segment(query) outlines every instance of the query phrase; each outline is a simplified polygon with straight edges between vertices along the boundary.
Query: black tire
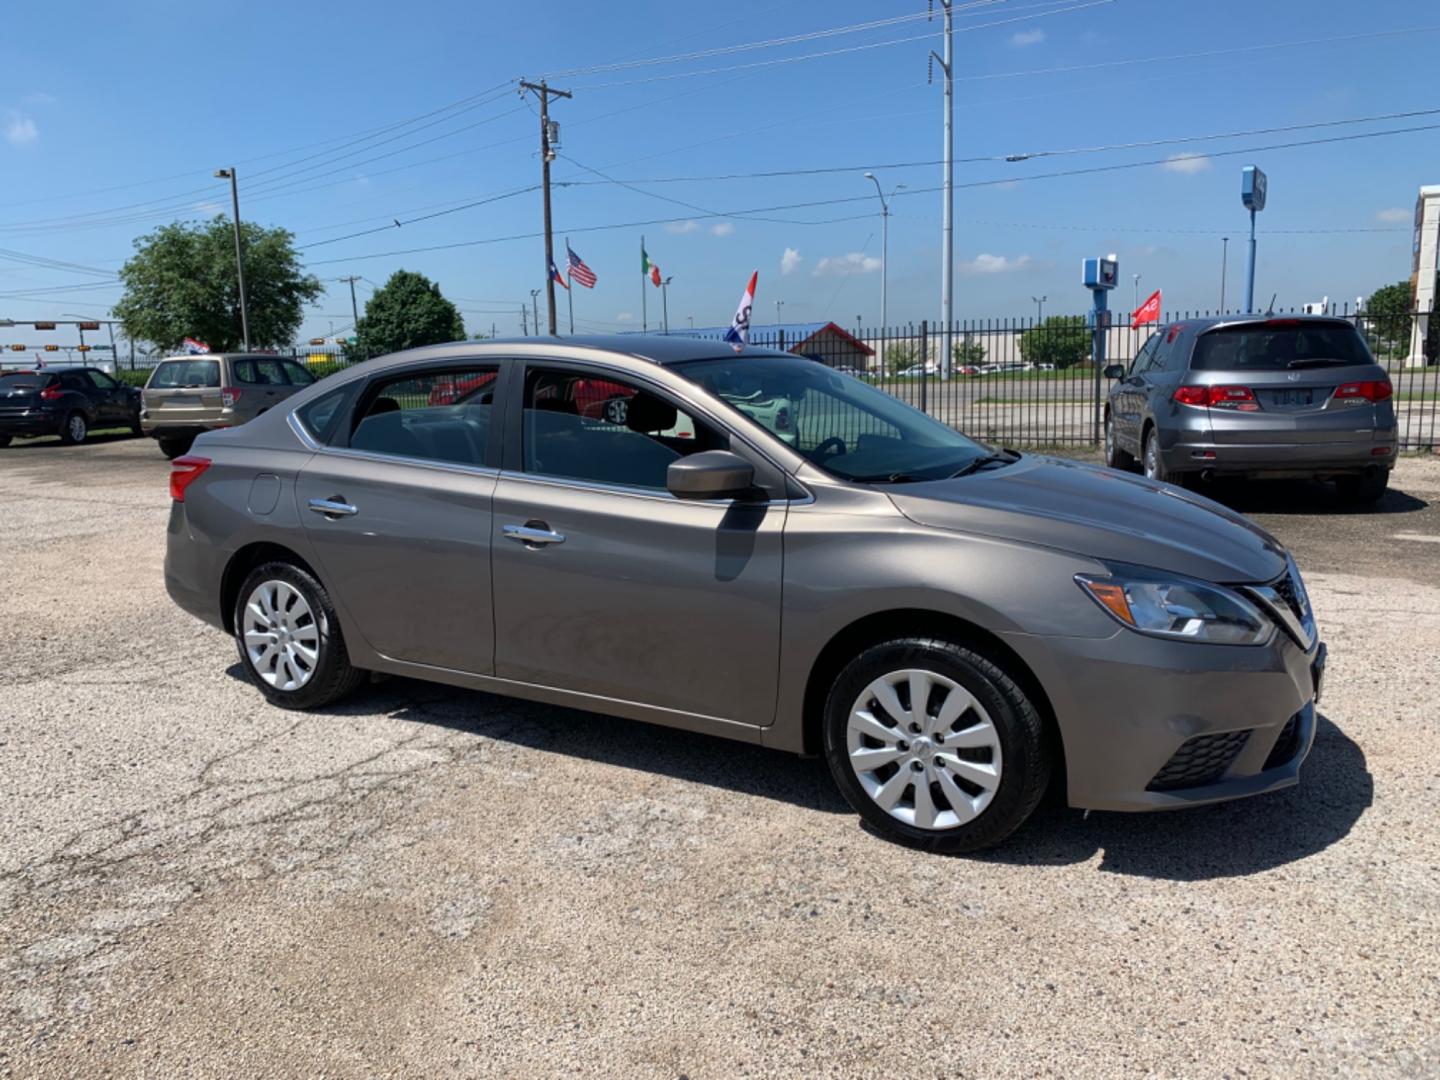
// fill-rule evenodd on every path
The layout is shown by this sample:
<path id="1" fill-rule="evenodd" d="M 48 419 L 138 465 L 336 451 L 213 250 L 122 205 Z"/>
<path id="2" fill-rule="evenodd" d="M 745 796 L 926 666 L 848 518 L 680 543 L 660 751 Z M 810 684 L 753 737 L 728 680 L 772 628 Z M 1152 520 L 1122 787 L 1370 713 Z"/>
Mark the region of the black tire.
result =
<path id="1" fill-rule="evenodd" d="M 1119 447 L 1114 431 L 1112 419 L 1108 414 L 1105 419 L 1105 462 L 1107 466 L 1124 471 L 1133 472 L 1136 466 L 1136 461 L 1133 455 Z"/>
<path id="2" fill-rule="evenodd" d="M 88 422 L 83 413 L 75 411 L 67 415 L 59 433 L 62 443 L 66 445 L 78 445 L 84 443 L 88 435 Z"/>
<path id="3" fill-rule="evenodd" d="M 1338 477 L 1335 482 L 1337 493 L 1342 502 L 1358 505 L 1371 504 L 1379 501 L 1387 492 L 1390 473 L 1389 469 L 1376 469 L 1375 471 L 1356 476 Z"/>
<path id="4" fill-rule="evenodd" d="M 0 435 L 0 448 L 4 448 L 9 446 L 13 437 L 7 434 L 5 435 Z"/>
<path id="5" fill-rule="evenodd" d="M 1181 484 L 1178 476 L 1173 476 L 1167 469 L 1160 449 L 1157 429 L 1152 425 L 1147 428 L 1143 437 L 1141 462 L 1143 471 L 1147 478 L 1163 483 Z"/>
<path id="6" fill-rule="evenodd" d="M 130 431 L 133 436 L 140 437 L 145 435 L 138 415 L 130 420 L 128 426 Z"/>
<path id="7" fill-rule="evenodd" d="M 193 437 L 187 436 L 162 436 L 157 439 L 160 451 L 167 459 L 173 459 L 188 452 L 193 443 Z"/>
<path id="8" fill-rule="evenodd" d="M 1029 818 L 1047 790 L 1056 756 L 1042 717 L 1022 687 L 994 660 L 965 646 L 939 639 L 918 637 L 892 640 L 867 648 L 841 671 L 826 700 L 824 719 L 824 751 L 831 773 L 845 798 L 867 824 L 884 835 L 909 846 L 947 855 L 975 851 L 1001 843 Z M 946 828 L 925 828 L 894 818 L 868 794 L 851 762 L 847 739 L 851 708 L 871 684 L 887 674 L 920 668 L 952 681 L 967 692 L 986 713 L 998 739 L 1001 766 L 998 783 L 984 808 L 972 819 Z M 893 779 L 905 765 L 903 760 L 889 776 Z M 938 782 L 929 788 L 944 797 Z M 915 799 L 914 787 L 907 787 L 912 804 Z M 922 769 L 911 760 L 911 769 Z M 976 717 L 969 710 L 961 716 Z"/>
<path id="9" fill-rule="evenodd" d="M 309 572 L 287 562 L 271 562 L 259 566 L 247 576 L 238 593 L 233 618 L 234 635 L 242 667 L 250 680 L 270 702 L 282 708 L 300 710 L 321 707 L 338 701 L 358 688 L 366 680 L 366 673 L 350 663 L 337 615 L 325 589 Z M 300 595 L 308 605 L 317 634 L 316 658 L 305 681 L 295 689 L 289 689 L 269 683 L 251 658 L 245 642 L 247 602 L 261 585 L 278 582 L 288 586 Z"/>

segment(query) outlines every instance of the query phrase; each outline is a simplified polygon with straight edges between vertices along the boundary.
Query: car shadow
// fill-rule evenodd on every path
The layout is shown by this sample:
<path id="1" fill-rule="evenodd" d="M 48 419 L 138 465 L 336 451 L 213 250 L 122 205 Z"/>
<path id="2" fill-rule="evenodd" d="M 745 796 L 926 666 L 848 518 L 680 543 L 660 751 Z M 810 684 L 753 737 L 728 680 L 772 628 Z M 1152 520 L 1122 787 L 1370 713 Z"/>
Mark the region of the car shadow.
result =
<path id="1" fill-rule="evenodd" d="M 16 436 L 9 446 L 5 448 L 5 452 L 13 452 L 29 450 L 52 449 L 65 446 L 59 436 Z M 127 429 L 118 429 L 113 431 L 97 432 L 89 432 L 79 448 L 137 439 L 144 437 L 133 434 Z"/>
<path id="2" fill-rule="evenodd" d="M 1333 484 L 1317 481 L 1220 479 L 1194 488 L 1195 492 L 1242 513 L 1251 514 L 1307 515 L 1319 512 L 1353 516 L 1375 516 L 1411 513 L 1427 509 L 1429 502 L 1391 487 L 1376 503 L 1348 503 L 1339 497 Z"/>
<path id="3" fill-rule="evenodd" d="M 851 812 L 832 782 L 823 761 L 709 735 L 514 698 L 396 677 L 376 684 L 331 707 L 315 710 L 316 714 L 340 716 L 383 713 L 402 720 L 421 723 L 622 768 L 643 771 L 829 813 Z M 238 661 L 226 669 L 226 674 L 240 681 L 248 680 Z"/>
<path id="4" fill-rule="evenodd" d="M 1084 813 L 1049 802 L 1001 848 L 978 856 L 978 860 L 1018 865 L 1067 865 L 1087 861 L 1101 853 L 1101 871 L 1177 881 L 1194 881 L 1243 876 L 1270 870 L 1312 856 L 1344 838 L 1373 801 L 1374 785 L 1361 748 L 1322 713 L 1312 751 L 1301 769 L 1300 784 L 1284 791 L 1208 806 L 1159 813 Z"/>

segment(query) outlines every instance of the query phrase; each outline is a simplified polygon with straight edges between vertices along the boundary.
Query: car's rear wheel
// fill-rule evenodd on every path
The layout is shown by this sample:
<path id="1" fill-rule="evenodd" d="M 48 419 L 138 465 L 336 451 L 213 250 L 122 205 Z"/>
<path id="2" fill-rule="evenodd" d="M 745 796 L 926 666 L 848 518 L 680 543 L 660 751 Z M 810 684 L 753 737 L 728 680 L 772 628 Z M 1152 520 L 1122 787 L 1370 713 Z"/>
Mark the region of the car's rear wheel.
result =
<path id="1" fill-rule="evenodd" d="M 927 638 L 896 639 L 868 648 L 843 669 L 829 693 L 824 718 L 825 754 L 834 779 L 849 803 L 871 827 L 908 845 L 942 853 L 968 852 L 1001 843 L 1031 815 L 1048 786 L 1053 756 L 1040 713 L 1020 685 L 994 660 L 952 642 Z"/>
<path id="2" fill-rule="evenodd" d="M 167 458 L 172 459 L 188 452 L 193 443 L 193 438 L 188 436 L 159 437 L 157 441 L 162 454 Z"/>
<path id="3" fill-rule="evenodd" d="M 12 436 L 8 435 L 0 435 L 0 448 L 4 448 L 9 446 L 12 440 Z"/>
<path id="4" fill-rule="evenodd" d="M 88 434 L 88 424 L 83 413 L 77 411 L 69 414 L 66 418 L 60 433 L 60 438 L 65 445 L 77 445 L 84 442 Z"/>
<path id="5" fill-rule="evenodd" d="M 1166 467 L 1161 453 L 1157 429 L 1152 426 L 1146 430 L 1142 452 L 1142 466 L 1144 474 L 1147 478 L 1160 482 L 1179 483 L 1178 478 L 1171 476 Z"/>
<path id="6" fill-rule="evenodd" d="M 323 586 L 310 573 L 285 561 L 264 564 L 250 573 L 239 590 L 233 618 L 234 634 L 245 673 L 270 702 L 288 709 L 307 709 L 331 704 L 349 694 L 363 682 L 366 674 L 351 665 L 334 608 Z"/>
<path id="7" fill-rule="evenodd" d="M 1358 476 L 1339 477 L 1335 482 L 1337 493 L 1342 501 L 1354 504 L 1369 504 L 1379 501 L 1388 490 L 1389 470 L 1377 469 Z"/>
<path id="8" fill-rule="evenodd" d="M 1127 471 L 1133 471 L 1136 463 L 1134 457 L 1128 452 L 1120 448 L 1117 441 L 1112 417 L 1106 415 L 1104 431 L 1104 451 L 1106 464 L 1110 467 Z"/>

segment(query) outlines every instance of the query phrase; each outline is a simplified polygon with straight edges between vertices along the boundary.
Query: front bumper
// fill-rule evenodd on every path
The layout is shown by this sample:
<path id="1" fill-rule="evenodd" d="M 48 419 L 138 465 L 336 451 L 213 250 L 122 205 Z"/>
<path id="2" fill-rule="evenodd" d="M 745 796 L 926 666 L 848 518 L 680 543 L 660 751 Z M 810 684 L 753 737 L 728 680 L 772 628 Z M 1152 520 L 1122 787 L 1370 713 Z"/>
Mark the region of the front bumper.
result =
<path id="1" fill-rule="evenodd" d="M 1079 808 L 1126 811 L 1167 809 L 1229 800 L 1293 786 L 1313 741 L 1316 727 L 1315 701 L 1325 662 L 1325 645 L 1318 643 L 1307 652 L 1279 628 L 1266 646 L 1224 646 L 1165 641 L 1121 629 L 1106 639 L 1037 637 L 1018 634 L 1004 636 L 1037 675 L 1050 697 L 1064 748 L 1069 804 Z"/>
<path id="2" fill-rule="evenodd" d="M 1344 475 L 1356 475 L 1372 468 L 1392 469 L 1396 455 L 1396 442 L 1392 431 L 1388 438 L 1351 442 L 1235 444 L 1200 440 L 1179 442 L 1161 452 L 1166 468 L 1171 474 L 1210 471 L 1217 475 L 1281 478 L 1326 478 Z"/>

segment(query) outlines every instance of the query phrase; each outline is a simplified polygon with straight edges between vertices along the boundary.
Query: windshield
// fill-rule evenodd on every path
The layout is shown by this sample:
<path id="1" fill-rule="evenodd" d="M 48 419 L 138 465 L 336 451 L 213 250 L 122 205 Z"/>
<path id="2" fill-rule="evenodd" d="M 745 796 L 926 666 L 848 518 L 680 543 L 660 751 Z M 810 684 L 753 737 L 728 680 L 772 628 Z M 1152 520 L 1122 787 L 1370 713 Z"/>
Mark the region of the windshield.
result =
<path id="1" fill-rule="evenodd" d="M 958 432 L 868 384 L 813 361 L 786 356 L 738 357 L 677 363 L 676 370 L 762 426 L 821 468 L 840 478 L 854 481 L 898 482 L 947 478 L 988 453 L 986 449 Z"/>
<path id="2" fill-rule="evenodd" d="M 1244 323 L 1204 332 L 1197 338 L 1191 365 L 1192 370 L 1278 370 L 1314 366 L 1370 364 L 1374 362 L 1358 332 L 1350 324 L 1335 322 L 1306 322 L 1295 320 L 1274 320 L 1260 323 Z"/>

